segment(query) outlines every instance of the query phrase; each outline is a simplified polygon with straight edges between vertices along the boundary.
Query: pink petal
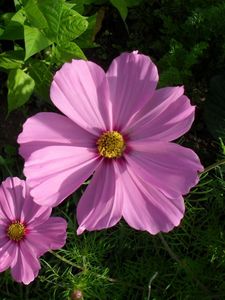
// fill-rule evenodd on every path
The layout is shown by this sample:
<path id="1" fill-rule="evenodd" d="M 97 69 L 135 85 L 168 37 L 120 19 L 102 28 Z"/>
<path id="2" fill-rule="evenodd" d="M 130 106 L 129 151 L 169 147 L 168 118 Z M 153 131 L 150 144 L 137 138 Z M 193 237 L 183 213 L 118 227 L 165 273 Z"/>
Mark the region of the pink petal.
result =
<path id="1" fill-rule="evenodd" d="M 26 186 L 27 194 L 24 200 L 23 208 L 22 208 L 20 220 L 25 223 L 29 230 L 35 226 L 36 226 L 43 223 L 50 217 L 52 210 L 50 207 L 42 206 L 39 205 L 33 201 L 33 199 L 30 195 L 30 191 L 27 185 Z"/>
<path id="2" fill-rule="evenodd" d="M 7 235 L 7 230 L 9 223 L 10 222 L 5 222 L 4 220 L 0 220 L 0 248 L 1 248 L 7 243 L 9 239 Z"/>
<path id="3" fill-rule="evenodd" d="M 20 220 L 26 224 L 30 224 L 36 220 L 36 222 L 43 222 L 49 217 L 51 213 L 51 209 L 47 207 L 42 207 L 36 204 L 31 197 L 30 194 L 29 188 L 24 180 L 20 180 L 19 178 L 15 177 L 9 177 L 4 181 L 3 180 L 2 185 L 0 188 L 0 210 L 4 215 L 6 219 L 2 219 L 1 222 L 5 221 L 4 222 L 4 226 L 6 226 L 6 220 L 8 220 L 8 223 L 15 220 Z"/>
<path id="4" fill-rule="evenodd" d="M 3 215 L 10 221 L 16 220 L 20 219 L 20 216 L 23 204 L 23 199 L 25 188 L 25 182 L 16 177 L 9 177 L 4 181 L 3 181 L 0 187 L 0 210 Z"/>
<path id="5" fill-rule="evenodd" d="M 128 134 L 130 139 L 135 140 L 144 138 L 148 138 L 152 140 L 171 141 L 179 137 L 185 133 L 189 130 L 194 120 L 194 115 L 195 107 L 190 105 L 190 101 L 187 97 L 183 95 L 183 87 L 174 87 L 172 88 L 165 88 L 157 90 L 149 102 L 141 112 L 136 116 L 126 134 Z"/>
<path id="6" fill-rule="evenodd" d="M 86 147 L 90 148 L 95 147 L 95 142 L 97 137 L 89 133 L 85 130 L 80 127 L 68 118 L 62 115 L 56 113 L 42 112 L 44 113 L 39 113 L 34 116 L 27 119 L 23 126 L 23 130 L 18 138 L 18 142 L 20 145 L 20 153 L 26 160 L 30 156 L 32 152 L 47 146 L 56 145 L 72 145 L 80 147 Z"/>
<path id="7" fill-rule="evenodd" d="M 148 56 L 142 55 L 135 52 L 131 53 L 125 53 L 113 60 L 107 73 L 107 78 L 109 83 L 110 95 L 112 103 L 113 117 L 113 123 L 116 130 L 120 130 L 126 128 L 128 122 L 133 116 L 136 113 L 147 103 L 152 96 L 156 87 L 158 80 L 158 74 L 157 69 Z"/>
<path id="8" fill-rule="evenodd" d="M 85 230 L 100 230 L 104 228 L 108 228 L 113 226 L 120 220 L 122 212 L 122 200 L 120 197 L 120 192 L 119 175 L 116 171 L 116 162 L 106 160 L 99 166 L 85 192 L 80 200 L 78 204 L 77 211 L 77 216 L 79 227 L 76 233 L 81 234 Z"/>
<path id="9" fill-rule="evenodd" d="M 109 94 L 108 85 L 104 71 L 97 65 L 95 63 L 82 60 L 74 60 L 70 63 L 65 63 L 59 71 L 55 75 L 51 86 L 50 95 L 53 102 L 57 107 L 60 110 L 73 121 L 86 130 L 94 134 L 98 133 L 105 130 L 110 129 L 110 117 L 108 112 L 109 100 Z"/>
<path id="10" fill-rule="evenodd" d="M 39 271 L 41 267 L 39 262 L 32 251 L 32 249 L 23 241 L 24 242 L 20 242 L 20 246 L 18 247 L 17 248 L 17 254 L 12 266 L 11 271 L 13 277 L 17 282 L 21 282 L 25 284 L 28 284 L 33 281 L 38 274 Z"/>
<path id="11" fill-rule="evenodd" d="M 16 252 L 16 250 L 15 243 L 11 242 L 8 238 L 8 241 L 5 237 L 4 241 L 5 243 L 4 245 L 0 247 L 0 272 L 2 272 L 9 268 L 11 264 L 14 259 Z"/>
<path id="12" fill-rule="evenodd" d="M 31 194 L 34 199 L 34 201 L 41 205 L 51 206 L 55 206 L 62 202 L 65 198 L 75 191 L 94 171 L 97 166 L 101 161 L 96 153 L 88 149 L 79 147 L 67 146 L 51 146 L 35 151 L 25 163 L 25 167 L 24 172 L 27 178 L 27 182 L 31 189 Z"/>
<path id="13" fill-rule="evenodd" d="M 151 185 L 144 182 L 139 178 L 135 175 L 136 169 L 131 170 L 129 166 L 127 171 L 123 172 L 121 179 L 123 183 L 124 191 L 124 195 L 123 216 L 127 223 L 132 227 L 138 230 L 145 230 L 152 234 L 156 234 L 161 231 L 163 232 L 167 232 L 173 229 L 174 227 L 179 225 L 182 218 L 184 214 L 185 207 L 184 206 L 184 202 L 182 197 L 175 198 L 168 198 L 161 192 L 156 188 Z"/>
<path id="14" fill-rule="evenodd" d="M 35 227 L 31 230 L 27 236 L 26 241 L 30 246 L 36 254 L 38 257 L 42 255 L 51 249 L 54 250 L 59 249 L 63 247 L 66 241 L 66 233 L 67 223 L 63 218 L 57 217 L 50 217 L 47 221 L 42 224 Z"/>
<path id="15" fill-rule="evenodd" d="M 157 188 L 164 193 L 167 197 L 178 198 L 180 195 L 188 193 L 191 187 L 195 186 L 199 180 L 198 175 L 198 171 L 202 171 L 203 168 L 197 155 L 192 150 L 173 143 L 165 142 L 148 142 L 144 141 L 137 141 L 130 143 L 131 150 L 129 154 L 126 155 L 126 159 L 129 165 L 134 170 L 136 175 Z"/>

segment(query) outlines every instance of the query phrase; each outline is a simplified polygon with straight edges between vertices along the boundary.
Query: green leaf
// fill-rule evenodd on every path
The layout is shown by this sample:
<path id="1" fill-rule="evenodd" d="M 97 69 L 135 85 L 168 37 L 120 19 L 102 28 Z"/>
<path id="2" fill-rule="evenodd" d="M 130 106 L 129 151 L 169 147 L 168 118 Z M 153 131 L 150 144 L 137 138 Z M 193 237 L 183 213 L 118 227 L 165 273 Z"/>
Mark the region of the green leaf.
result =
<path id="1" fill-rule="evenodd" d="M 12 18 L 15 14 L 14 12 L 8 12 L 0 15 L 0 19 L 1 23 L 5 24 L 4 25 L 4 26 L 8 25 L 8 24 Z"/>
<path id="2" fill-rule="evenodd" d="M 48 29 L 44 30 L 47 37 L 54 42 L 59 43 L 66 41 L 70 41 L 76 38 L 80 35 L 87 29 L 88 23 L 85 17 L 82 16 L 78 13 L 72 9 L 63 4 L 63 0 L 55 0 L 53 3 L 51 0 L 47 0 L 43 1 L 39 0 L 38 5 L 40 10 L 44 16 L 48 24 Z"/>
<path id="3" fill-rule="evenodd" d="M 44 35 L 38 28 L 32 27 L 25 25 L 24 28 L 24 32 L 25 48 L 26 52 L 25 59 L 26 60 L 33 55 L 48 47 L 52 42 L 45 37 Z"/>
<path id="4" fill-rule="evenodd" d="M 128 13 L 127 5 L 125 1 L 126 0 L 110 0 L 110 1 L 114 7 L 116 7 L 120 14 L 123 20 L 124 22 L 126 18 Z"/>
<path id="5" fill-rule="evenodd" d="M 209 89 L 208 96 L 206 100 L 205 105 L 204 117 L 206 121 L 206 124 L 211 134 L 216 138 L 220 137 L 224 138 L 225 136 L 225 73 L 216 76 L 211 79 Z"/>
<path id="6" fill-rule="evenodd" d="M 40 10 L 37 4 L 37 1 L 35 0 L 29 0 L 24 8 L 25 12 L 27 17 L 30 22 L 31 25 L 39 29 L 48 28 L 48 24 L 44 16 Z"/>
<path id="7" fill-rule="evenodd" d="M 63 7 L 62 15 L 61 16 L 60 25 L 58 31 L 58 41 L 62 42 L 65 41 L 70 41 L 76 38 L 82 34 L 87 28 L 88 26 L 88 22 L 85 17 L 81 16 L 80 14 L 73 10 L 66 7 Z"/>
<path id="8" fill-rule="evenodd" d="M 43 61 L 32 59 L 30 59 L 29 62 L 28 72 L 35 82 L 35 86 L 34 93 L 39 97 L 45 100 L 49 100 L 49 95 L 50 85 L 52 80 L 52 76 L 53 76 L 50 70 L 48 65 Z"/>
<path id="9" fill-rule="evenodd" d="M 96 20 L 97 15 L 96 14 L 87 18 L 88 22 L 88 27 L 86 31 L 80 36 L 77 38 L 76 43 L 82 48 L 91 48 L 97 46 L 94 44 L 95 36 L 100 29 L 101 27 L 101 23 L 98 23 L 97 25 L 97 18 Z M 99 21 L 102 22 L 102 19 Z"/>
<path id="10" fill-rule="evenodd" d="M 75 58 L 82 59 L 86 59 L 86 58 L 83 52 L 77 44 L 73 42 L 67 42 L 62 45 L 56 45 L 58 46 L 53 49 L 53 61 L 57 64 L 61 64 L 65 62 L 68 62 Z"/>
<path id="11" fill-rule="evenodd" d="M 38 0 L 38 6 L 40 10 L 44 16 L 46 20 L 48 25 L 48 29 L 45 29 L 45 33 L 48 38 L 53 41 L 56 41 L 57 39 L 60 23 L 64 0 L 54 0 L 56 1 L 49 0 L 41 1 L 43 0 Z"/>
<path id="12" fill-rule="evenodd" d="M 33 79 L 21 69 L 16 69 L 18 70 L 14 70 L 10 71 L 7 83 L 8 85 L 8 114 L 12 111 L 26 103 L 29 99 L 34 89 L 35 85 L 35 83 Z"/>
<path id="13" fill-rule="evenodd" d="M 26 18 L 24 14 L 24 10 L 22 9 L 21 9 L 16 13 L 14 15 L 8 23 L 3 33 L 0 37 L 0 39 L 9 40 L 19 40 L 24 38 L 24 30 L 23 25 L 25 21 Z"/>
<path id="14" fill-rule="evenodd" d="M 20 68 L 23 63 L 24 53 L 24 51 L 19 50 L 17 51 L 8 51 L 0 54 L 0 68 L 6 69 L 7 70 Z"/>

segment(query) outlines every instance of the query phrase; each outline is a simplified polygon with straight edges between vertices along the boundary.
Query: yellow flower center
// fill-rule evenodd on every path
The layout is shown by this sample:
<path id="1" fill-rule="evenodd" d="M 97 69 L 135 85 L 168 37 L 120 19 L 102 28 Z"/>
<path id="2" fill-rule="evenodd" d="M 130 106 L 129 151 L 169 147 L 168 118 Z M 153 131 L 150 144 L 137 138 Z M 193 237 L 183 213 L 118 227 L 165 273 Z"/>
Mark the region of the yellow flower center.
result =
<path id="1" fill-rule="evenodd" d="M 125 149 L 125 142 L 122 135 L 119 132 L 115 131 L 106 131 L 101 135 L 97 141 L 97 146 L 99 154 L 104 157 L 109 158 L 117 158 L 121 157 Z"/>
<path id="2" fill-rule="evenodd" d="M 11 240 L 15 241 L 19 241 L 24 237 L 25 233 L 25 229 L 26 229 L 24 225 L 25 224 L 23 224 L 19 221 L 14 221 L 13 223 L 9 225 L 7 232 L 7 234 Z"/>

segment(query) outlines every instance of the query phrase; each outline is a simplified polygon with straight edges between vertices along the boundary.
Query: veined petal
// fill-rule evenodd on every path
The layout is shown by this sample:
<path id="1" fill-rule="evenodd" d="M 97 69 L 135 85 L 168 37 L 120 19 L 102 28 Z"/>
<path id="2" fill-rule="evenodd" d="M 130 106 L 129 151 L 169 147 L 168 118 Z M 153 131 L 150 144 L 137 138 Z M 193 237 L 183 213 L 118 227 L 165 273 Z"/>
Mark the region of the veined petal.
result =
<path id="1" fill-rule="evenodd" d="M 76 233 L 80 234 L 86 230 L 92 231 L 93 230 L 99 230 L 104 228 L 108 228 L 113 226 L 120 220 L 122 213 L 122 209 L 123 201 L 120 196 L 121 194 L 121 190 L 119 182 L 119 174 L 116 170 L 116 162 L 112 161 L 105 160 L 98 168 L 95 173 L 91 181 L 83 195 L 78 204 L 77 211 L 77 216 L 79 227 Z"/>
<path id="2" fill-rule="evenodd" d="M 21 282 L 25 284 L 28 284 L 33 281 L 38 274 L 39 271 L 41 267 L 37 257 L 36 258 L 35 253 L 33 253 L 31 248 L 27 245 L 25 241 L 21 241 L 23 242 L 20 242 L 20 247 L 16 247 L 16 257 L 14 260 L 13 266 L 11 268 L 11 272 L 13 277 L 17 282 Z"/>
<path id="3" fill-rule="evenodd" d="M 95 146 L 96 137 L 88 132 L 66 117 L 57 113 L 43 112 L 44 113 L 39 113 L 27 119 L 23 126 L 23 131 L 18 137 L 17 142 L 21 145 L 19 150 L 21 155 L 25 160 L 35 151 L 44 147 L 54 145 L 71 145 L 79 147 L 86 147 L 91 148 Z"/>
<path id="4" fill-rule="evenodd" d="M 34 199 L 34 201 L 41 205 L 52 206 L 56 206 L 77 189 L 94 171 L 97 166 L 101 161 L 97 154 L 88 149 L 79 147 L 67 146 L 51 146 L 35 151 L 25 163 L 25 167 L 24 172 L 27 178 L 27 182 L 31 189 L 31 195 Z"/>
<path id="5" fill-rule="evenodd" d="M 183 87 L 174 87 L 170 88 L 163 88 L 156 91 L 153 96 L 149 102 L 145 107 L 135 118 L 126 133 L 131 140 L 136 140 L 146 138 L 153 140 L 171 141 L 179 137 L 185 133 L 189 130 L 194 120 L 195 107 L 190 104 L 190 100 L 183 93 Z"/>
<path id="6" fill-rule="evenodd" d="M 109 91 L 105 73 L 99 66 L 92 62 L 81 60 L 72 60 L 72 63 L 65 63 L 59 71 L 55 75 L 51 86 L 50 95 L 53 102 L 59 110 L 84 129 L 94 134 L 98 133 L 105 130 L 110 130 L 111 124 L 110 117 L 108 108 L 110 104 L 109 99 Z"/>
<path id="7" fill-rule="evenodd" d="M 66 233 L 67 223 L 63 218 L 57 217 L 50 217 L 48 220 L 40 225 L 36 226 L 31 230 L 27 236 L 26 241 L 35 252 L 38 257 L 42 255 L 46 252 L 50 250 L 55 250 L 63 247 L 66 241 Z"/>
<path id="8" fill-rule="evenodd" d="M 142 55 L 134 52 L 132 53 L 125 53 L 114 59 L 107 73 L 107 77 L 110 91 L 110 97 L 112 102 L 113 124 L 115 130 L 121 130 L 126 128 L 130 119 L 147 103 L 152 96 L 156 87 L 158 80 L 158 74 L 157 69 L 148 56 Z"/>
<path id="9" fill-rule="evenodd" d="M 136 175 L 136 169 L 133 169 L 128 166 L 127 171 L 123 172 L 121 179 L 123 182 L 124 191 L 124 195 L 123 216 L 127 223 L 132 227 L 138 230 L 145 230 L 152 234 L 156 234 L 161 231 L 163 232 L 167 232 L 173 229 L 174 227 L 179 225 L 184 213 L 185 208 L 183 199 L 180 195 L 178 198 L 167 198 L 163 193 L 153 186 L 144 182 L 138 177 Z"/>
<path id="10" fill-rule="evenodd" d="M 4 181 L 3 181 L 0 187 L 0 210 L 3 215 L 10 221 L 16 220 L 20 219 L 20 216 L 23 205 L 23 198 L 20 196 L 24 194 L 25 186 L 25 182 L 16 177 L 9 177 Z"/>
<path id="11" fill-rule="evenodd" d="M 176 198 L 183 194 L 187 194 L 192 187 L 198 183 L 198 172 L 204 170 L 197 155 L 192 150 L 173 143 L 165 142 L 150 142 L 143 140 L 141 141 L 130 142 L 131 151 L 126 156 L 127 162 L 132 169 L 135 170 L 135 174 L 140 178 L 154 186 L 164 193 L 167 197 Z"/>
<path id="12" fill-rule="evenodd" d="M 34 226 L 36 226 L 43 223 L 50 217 L 52 210 L 50 207 L 45 206 L 41 206 L 34 202 L 31 196 L 30 195 L 30 191 L 28 185 L 26 184 L 27 195 L 24 199 L 24 203 L 22 208 L 20 220 L 25 223 L 29 231 Z"/>
<path id="13" fill-rule="evenodd" d="M 5 241 L 4 245 L 0 247 L 0 272 L 2 272 L 9 268 L 11 265 L 11 264 L 15 257 L 16 251 L 15 243 L 9 240 L 5 240 Z"/>

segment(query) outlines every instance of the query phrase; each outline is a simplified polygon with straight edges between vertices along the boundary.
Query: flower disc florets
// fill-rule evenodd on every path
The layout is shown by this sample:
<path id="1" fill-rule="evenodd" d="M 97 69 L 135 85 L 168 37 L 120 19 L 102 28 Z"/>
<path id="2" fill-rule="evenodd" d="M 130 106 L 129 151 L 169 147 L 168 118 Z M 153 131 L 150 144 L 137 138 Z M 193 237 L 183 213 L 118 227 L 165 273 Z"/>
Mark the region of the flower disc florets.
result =
<path id="1" fill-rule="evenodd" d="M 7 234 L 10 239 L 14 241 L 19 241 L 24 237 L 26 228 L 25 228 L 24 224 L 19 221 L 14 221 L 14 222 L 10 224 L 7 230 Z"/>
<path id="2" fill-rule="evenodd" d="M 117 158 L 121 157 L 124 151 L 125 147 L 125 142 L 123 137 L 119 132 L 115 131 L 106 131 L 101 135 L 97 141 L 97 146 L 99 154 L 104 157 L 109 158 Z"/>

